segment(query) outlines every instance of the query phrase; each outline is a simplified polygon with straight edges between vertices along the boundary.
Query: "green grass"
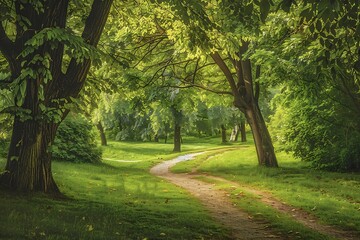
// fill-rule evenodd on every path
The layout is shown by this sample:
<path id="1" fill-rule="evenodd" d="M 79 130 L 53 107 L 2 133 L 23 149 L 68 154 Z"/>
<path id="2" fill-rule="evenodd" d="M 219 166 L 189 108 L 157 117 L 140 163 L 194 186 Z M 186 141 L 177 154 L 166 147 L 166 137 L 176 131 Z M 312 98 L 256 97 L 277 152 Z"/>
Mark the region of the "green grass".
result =
<path id="1" fill-rule="evenodd" d="M 186 172 L 191 168 L 195 168 L 200 172 L 208 173 L 212 175 L 216 175 L 232 181 L 247 185 L 270 192 L 277 198 L 295 207 L 301 208 L 313 214 L 326 224 L 335 225 L 346 230 L 360 231 L 360 175 L 349 173 L 334 173 L 310 169 L 307 163 L 302 162 L 285 153 L 277 153 L 278 160 L 280 165 L 278 169 L 271 169 L 257 166 L 257 161 L 255 149 L 252 145 L 247 146 L 245 145 L 238 150 L 219 153 L 211 158 L 199 157 L 192 161 L 184 162 L 179 164 L 171 170 L 178 172 Z M 283 220 L 285 216 L 277 217 L 280 213 L 263 205 L 249 194 L 245 194 L 246 198 L 241 200 L 233 199 L 236 203 L 251 213 L 263 216 L 276 227 L 285 231 L 301 232 L 303 235 L 306 230 L 289 219 Z M 308 239 L 319 239 L 316 235 L 311 236 L 310 231 L 301 237 Z"/>
<path id="2" fill-rule="evenodd" d="M 200 203 L 181 189 L 147 173 L 149 168 L 157 162 L 172 158 L 180 154 L 172 154 L 172 144 L 152 143 L 136 143 L 110 142 L 109 147 L 104 147 L 104 158 L 127 160 L 142 160 L 138 162 L 122 162 L 106 161 L 99 165 L 65 163 L 67 162 L 53 162 L 53 169 L 54 177 L 62 192 L 71 199 L 67 200 L 54 200 L 40 194 L 21 196 L 11 194 L 0 191 L 0 239 L 204 239 L 228 239 L 226 231 L 213 221 Z M 184 144 L 183 149 L 187 151 L 195 151 L 210 147 L 221 147 L 207 140 L 201 143 L 188 145 Z M 5 160 L 0 160 L 1 168 L 5 164 Z"/>
<path id="3" fill-rule="evenodd" d="M 108 147 L 103 147 L 103 157 L 112 160 L 135 160 L 139 162 L 127 162 L 105 161 L 100 165 L 53 162 L 54 177 L 61 190 L 70 199 L 66 200 L 52 199 L 40 194 L 19 196 L 0 191 L 0 239 L 203 239 L 228 239 L 227 232 L 214 222 L 200 203 L 181 189 L 149 174 L 149 168 L 159 162 L 180 155 L 172 153 L 172 143 L 110 142 Z M 310 169 L 306 163 L 299 161 L 284 153 L 277 153 L 280 166 L 278 169 L 270 169 L 257 166 L 256 153 L 252 143 L 224 145 L 220 144 L 220 139 L 208 138 L 199 139 L 193 138 L 186 138 L 182 147 L 184 153 L 211 150 L 193 160 L 180 163 L 172 169 L 177 172 L 188 172 L 195 168 L 199 171 L 220 176 L 229 180 L 271 192 L 275 197 L 295 207 L 299 207 L 319 217 L 324 223 L 337 225 L 345 229 L 360 231 L 360 174 L 332 173 Z M 219 188 L 227 190 L 235 203 L 256 219 L 266 219 L 271 226 L 287 234 L 304 239 L 327 239 L 327 238 L 303 226 L 287 216 L 259 202 L 258 197 L 240 188 L 235 189 L 227 184 L 215 182 Z M 5 159 L 0 159 L 0 170 L 5 164 Z M 215 181 L 208 178 L 202 178 L 203 181 Z"/>

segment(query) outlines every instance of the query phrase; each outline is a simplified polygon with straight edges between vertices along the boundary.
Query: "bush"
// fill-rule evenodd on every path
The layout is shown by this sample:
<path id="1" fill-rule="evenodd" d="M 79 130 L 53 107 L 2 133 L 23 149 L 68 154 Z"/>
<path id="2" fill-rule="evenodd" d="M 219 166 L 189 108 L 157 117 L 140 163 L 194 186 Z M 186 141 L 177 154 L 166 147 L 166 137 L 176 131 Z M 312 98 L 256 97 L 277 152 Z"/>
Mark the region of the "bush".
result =
<path id="1" fill-rule="evenodd" d="M 93 125 L 83 117 L 79 116 L 69 116 L 60 124 L 54 144 L 51 149 L 52 149 L 52 153 L 55 160 L 75 162 L 83 162 L 98 163 L 101 161 L 102 153 L 100 148 L 96 144 L 95 139 L 95 135 L 92 130 Z"/>
<path id="2" fill-rule="evenodd" d="M 353 111 L 349 111 L 339 104 L 331 101 L 321 101 L 313 103 L 306 99 L 294 99 L 287 106 L 278 108 L 277 113 L 273 116 L 270 129 L 277 140 L 284 145 L 283 149 L 293 152 L 295 156 L 312 163 L 315 168 L 323 169 L 333 171 L 360 172 L 360 127 L 358 117 Z"/>

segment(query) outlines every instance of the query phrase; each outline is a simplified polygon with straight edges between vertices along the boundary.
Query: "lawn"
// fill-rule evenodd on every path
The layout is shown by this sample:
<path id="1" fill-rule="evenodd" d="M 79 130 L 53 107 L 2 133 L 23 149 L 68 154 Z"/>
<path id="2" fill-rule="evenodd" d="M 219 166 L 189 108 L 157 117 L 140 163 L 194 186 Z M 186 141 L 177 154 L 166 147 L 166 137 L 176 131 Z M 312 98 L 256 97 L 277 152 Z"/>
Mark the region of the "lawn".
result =
<path id="1" fill-rule="evenodd" d="M 53 166 L 54 177 L 61 190 L 69 198 L 65 200 L 53 199 L 40 194 L 18 196 L 0 191 L 0 206 L 2 210 L 0 217 L 0 239 L 213 239 L 229 239 L 227 232 L 213 220 L 199 202 L 181 189 L 149 174 L 150 167 L 161 161 L 180 155 L 172 153 L 172 144 L 136 142 L 110 142 L 108 147 L 103 147 L 103 163 L 98 165 L 88 164 L 78 164 L 54 161 Z M 270 192 L 277 198 L 295 207 L 301 208 L 315 215 L 324 223 L 355 231 L 360 231 L 360 175 L 348 173 L 333 173 L 310 169 L 308 164 L 295 159 L 290 154 L 277 153 L 280 166 L 278 169 L 269 169 L 257 166 L 256 153 L 252 142 L 221 145 L 219 139 L 209 138 L 198 139 L 194 138 L 185 138 L 181 153 L 208 151 L 193 160 L 178 164 L 172 170 L 176 172 L 189 172 L 193 170 L 222 177 L 235 182 Z M 227 190 L 235 203 L 255 218 L 268 220 L 271 226 L 285 233 L 296 232 L 301 239 L 326 239 L 320 235 L 304 227 L 287 216 L 259 202 L 259 198 L 241 189 L 235 189 L 228 185 L 214 182 L 218 187 Z M 5 159 L 0 159 L 1 169 L 5 164 Z M 204 177 L 203 181 L 213 181 Z"/>
<path id="2" fill-rule="evenodd" d="M 329 225 L 335 225 L 342 229 L 360 232 L 360 175 L 356 173 L 338 173 L 315 170 L 310 168 L 308 163 L 302 162 L 288 154 L 281 152 L 277 154 L 280 167 L 277 169 L 271 169 L 257 166 L 256 152 L 253 145 L 244 144 L 241 148 L 230 151 L 212 151 L 207 154 L 199 156 L 194 161 L 184 162 L 179 164 L 172 169 L 173 172 L 187 172 L 195 168 L 199 172 L 222 177 L 229 180 L 271 193 L 279 200 L 295 207 L 300 208 L 318 217 L 320 221 Z M 287 226 L 289 221 L 283 221 L 284 216 L 260 203 L 257 196 L 253 196 L 239 189 L 235 190 L 217 183 L 219 187 L 227 190 L 234 198 L 234 202 L 251 213 L 262 218 L 267 218 L 275 227 L 292 232 L 295 226 Z M 243 196 L 240 200 L 234 197 L 240 194 Z M 202 179 L 205 181 L 212 181 L 208 179 Z"/>
<path id="3" fill-rule="evenodd" d="M 136 162 L 127 162 L 105 161 L 100 165 L 53 162 L 53 169 L 54 177 L 61 190 L 70 199 L 64 200 L 52 199 L 40 194 L 21 196 L 0 192 L 0 206 L 2 210 L 0 217 L 0 239 L 204 239 L 228 239 L 226 231 L 213 221 L 199 202 L 177 187 L 149 174 L 148 169 L 157 162 L 172 158 L 178 155 L 171 152 L 172 144 L 154 143 L 136 143 L 110 142 L 109 146 L 103 148 L 104 158 L 112 160 L 136 160 Z M 196 144 L 190 138 L 191 144 L 184 144 L 183 151 L 199 151 L 212 147 L 221 147 L 216 140 L 206 140 L 202 143 Z M 3 167 L 6 161 L 2 159 L 0 163 Z"/>

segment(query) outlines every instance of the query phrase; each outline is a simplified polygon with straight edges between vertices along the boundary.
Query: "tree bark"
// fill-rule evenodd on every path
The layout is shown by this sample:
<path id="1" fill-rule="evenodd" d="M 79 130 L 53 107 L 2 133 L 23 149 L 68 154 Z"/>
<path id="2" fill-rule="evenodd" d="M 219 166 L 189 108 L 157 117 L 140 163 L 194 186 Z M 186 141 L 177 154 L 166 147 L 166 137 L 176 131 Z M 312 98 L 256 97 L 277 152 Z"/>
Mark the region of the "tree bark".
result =
<path id="1" fill-rule="evenodd" d="M 245 120 L 244 120 L 242 121 L 241 122 L 239 128 L 240 128 L 241 138 L 241 142 L 246 142 L 247 140 L 246 133 L 245 124 Z"/>
<path id="2" fill-rule="evenodd" d="M 223 123 L 221 126 L 222 143 L 224 143 L 222 144 L 227 143 L 227 138 L 226 129 Z"/>
<path id="3" fill-rule="evenodd" d="M 103 146 L 107 146 L 107 141 L 103 126 L 101 122 L 99 121 L 96 126 L 99 132 L 101 141 L 101 145 Z"/>
<path id="4" fill-rule="evenodd" d="M 183 114 L 181 110 L 178 110 L 176 106 L 175 107 L 174 105 L 170 107 L 174 120 L 174 145 L 173 152 L 180 152 L 181 150 L 181 142 L 182 144 L 181 137 L 181 126 Z"/>
<path id="5" fill-rule="evenodd" d="M 242 133 L 241 130 L 242 132 L 241 126 L 241 122 L 240 124 L 236 124 L 233 129 L 232 132 L 230 139 L 230 141 L 237 142 L 239 138 L 240 133 Z"/>
<path id="6" fill-rule="evenodd" d="M 1 184 L 8 189 L 24 192 L 35 191 L 39 191 L 56 195 L 60 195 L 60 192 L 52 176 L 51 161 L 51 152 L 48 150 L 48 146 L 52 144 L 59 124 L 43 123 L 39 123 L 33 120 L 22 122 L 16 118 L 14 124 L 13 133 L 5 171 L 0 180 Z"/>
<path id="7" fill-rule="evenodd" d="M 257 104 L 254 104 L 246 110 L 245 115 L 248 122 L 251 128 L 253 135 L 258 158 L 259 165 L 263 166 L 272 167 L 278 167 L 278 165 L 271 138 L 266 125 L 259 108 Z"/>

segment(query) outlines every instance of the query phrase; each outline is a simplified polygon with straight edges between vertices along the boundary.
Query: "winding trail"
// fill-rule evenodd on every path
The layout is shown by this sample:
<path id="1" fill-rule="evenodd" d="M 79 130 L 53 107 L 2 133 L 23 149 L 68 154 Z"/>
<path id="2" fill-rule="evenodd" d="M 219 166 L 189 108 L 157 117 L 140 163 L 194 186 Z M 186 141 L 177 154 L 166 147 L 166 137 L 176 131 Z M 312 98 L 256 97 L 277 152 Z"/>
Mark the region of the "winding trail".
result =
<path id="1" fill-rule="evenodd" d="M 155 175 L 168 180 L 173 183 L 187 190 L 201 201 L 204 206 L 208 209 L 213 217 L 231 230 L 232 239 L 248 240 L 255 239 L 259 240 L 272 239 L 284 239 L 272 232 L 265 223 L 255 222 L 250 219 L 248 214 L 235 207 L 227 196 L 225 191 L 214 189 L 214 185 L 197 180 L 192 178 L 192 176 L 187 174 L 174 174 L 169 171 L 170 168 L 179 162 L 189 160 L 202 153 L 197 153 L 193 154 L 188 154 L 159 164 L 151 168 L 150 172 Z"/>
<path id="2" fill-rule="evenodd" d="M 359 234 L 354 232 L 340 230 L 333 227 L 321 224 L 315 217 L 304 211 L 293 207 L 273 197 L 270 193 L 255 189 L 218 177 L 195 173 L 187 174 L 174 174 L 168 170 L 179 162 L 190 160 L 196 156 L 205 153 L 203 152 L 200 153 L 188 154 L 159 164 L 150 169 L 150 173 L 165 179 L 189 191 L 193 196 L 197 197 L 210 212 L 212 216 L 230 230 L 232 239 L 248 240 L 255 239 L 263 240 L 268 239 L 293 239 L 294 235 L 286 237 L 275 233 L 268 227 L 266 223 L 252 220 L 248 213 L 234 206 L 228 194 L 224 191 L 214 188 L 214 184 L 207 183 L 193 178 L 200 177 L 205 177 L 213 179 L 217 181 L 228 183 L 235 188 L 240 188 L 247 192 L 260 196 L 260 201 L 274 208 L 283 213 L 289 214 L 297 221 L 310 228 L 325 235 L 333 237 L 337 239 L 350 240 L 360 239 Z"/>

